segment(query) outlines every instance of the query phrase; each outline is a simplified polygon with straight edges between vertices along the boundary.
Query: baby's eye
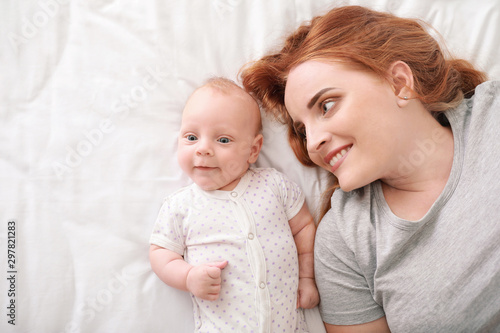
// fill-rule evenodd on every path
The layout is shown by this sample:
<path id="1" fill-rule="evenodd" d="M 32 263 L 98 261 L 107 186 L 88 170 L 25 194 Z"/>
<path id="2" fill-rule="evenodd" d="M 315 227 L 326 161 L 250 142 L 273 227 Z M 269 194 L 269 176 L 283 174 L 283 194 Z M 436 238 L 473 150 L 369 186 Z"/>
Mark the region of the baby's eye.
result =
<path id="1" fill-rule="evenodd" d="M 325 114 L 335 105 L 335 101 L 330 101 L 332 100 L 324 102 L 321 106 L 323 113 L 324 114 Z"/>
<path id="2" fill-rule="evenodd" d="M 189 141 L 196 141 L 197 139 L 198 138 L 194 135 L 189 135 L 185 138 Z"/>
<path id="3" fill-rule="evenodd" d="M 229 138 L 223 137 L 217 140 L 221 143 L 229 143 L 231 140 Z"/>

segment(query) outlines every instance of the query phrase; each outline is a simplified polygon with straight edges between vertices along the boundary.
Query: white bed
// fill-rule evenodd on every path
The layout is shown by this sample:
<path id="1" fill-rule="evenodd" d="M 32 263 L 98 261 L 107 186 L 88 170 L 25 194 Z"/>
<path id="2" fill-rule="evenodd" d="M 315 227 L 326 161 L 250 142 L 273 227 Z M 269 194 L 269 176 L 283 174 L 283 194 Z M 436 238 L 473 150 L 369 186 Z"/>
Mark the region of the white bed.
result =
<path id="1" fill-rule="evenodd" d="M 190 299 L 187 294 L 164 285 L 150 269 L 148 258 L 148 240 L 163 197 L 189 182 L 176 163 L 176 137 L 184 102 L 193 89 L 213 74 L 234 78 L 242 65 L 277 47 L 284 37 L 302 22 L 337 5 L 360 4 L 404 16 L 422 18 L 435 26 L 455 55 L 467 58 L 488 73 L 491 79 L 500 79 L 500 2 L 496 0 L 368 0 L 364 1 L 316 0 L 97 0 L 93 1 L 41 0 L 35 1 L 1 0 L 0 5 L 1 50 L 0 55 L 0 180 L 0 261 L 2 272 L 0 280 L 0 331 L 48 333 L 77 332 L 154 332 L 187 333 L 193 330 Z M 304 188 L 310 206 L 314 211 L 322 186 L 322 174 L 299 166 L 287 145 L 282 127 L 265 120 L 265 144 L 257 166 L 273 166 L 287 174 Z M 314 332 L 323 332 L 316 312 L 308 311 L 307 317 Z M 15 228 L 15 249 L 12 234 Z"/>

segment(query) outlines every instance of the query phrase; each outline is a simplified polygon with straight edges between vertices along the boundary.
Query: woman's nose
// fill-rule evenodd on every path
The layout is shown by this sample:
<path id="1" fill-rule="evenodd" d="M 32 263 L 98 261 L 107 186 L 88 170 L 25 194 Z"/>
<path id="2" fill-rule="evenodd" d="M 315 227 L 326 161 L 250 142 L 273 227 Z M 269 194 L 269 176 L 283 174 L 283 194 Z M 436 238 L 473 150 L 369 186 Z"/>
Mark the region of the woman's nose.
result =
<path id="1" fill-rule="evenodd" d="M 321 128 L 322 127 L 315 126 L 311 128 L 307 128 L 306 132 L 307 146 L 307 150 L 310 152 L 318 152 L 324 145 L 328 140 L 328 133 Z"/>

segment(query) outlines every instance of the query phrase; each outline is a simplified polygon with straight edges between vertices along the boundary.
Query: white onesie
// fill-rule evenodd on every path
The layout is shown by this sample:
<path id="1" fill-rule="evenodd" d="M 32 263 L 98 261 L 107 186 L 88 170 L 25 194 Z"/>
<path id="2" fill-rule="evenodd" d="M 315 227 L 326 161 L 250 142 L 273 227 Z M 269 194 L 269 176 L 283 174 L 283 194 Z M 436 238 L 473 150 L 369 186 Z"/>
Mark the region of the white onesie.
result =
<path id="1" fill-rule="evenodd" d="M 222 285 L 219 299 L 215 301 L 205 301 L 192 296 L 196 332 L 308 332 L 302 312 L 296 309 L 298 281 L 298 261 L 295 243 L 289 227 L 289 220 L 297 214 L 304 204 L 304 195 L 298 186 L 276 170 L 268 169 L 251 169 L 243 176 L 235 189 L 231 191 L 204 191 L 194 184 L 181 189 L 166 198 L 158 216 L 150 242 L 184 256 L 185 260 L 192 265 L 227 260 L 228 264 L 222 271 Z"/>

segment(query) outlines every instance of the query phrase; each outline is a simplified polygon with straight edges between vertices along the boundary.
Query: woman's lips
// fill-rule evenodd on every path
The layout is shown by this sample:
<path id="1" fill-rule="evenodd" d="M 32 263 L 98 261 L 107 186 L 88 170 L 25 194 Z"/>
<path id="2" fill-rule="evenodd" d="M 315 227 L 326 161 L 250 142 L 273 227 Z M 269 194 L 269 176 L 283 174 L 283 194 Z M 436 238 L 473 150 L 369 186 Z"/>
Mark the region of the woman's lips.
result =
<path id="1" fill-rule="evenodd" d="M 345 159 L 352 146 L 353 145 L 344 145 L 334 150 L 328 154 L 327 155 L 324 160 L 325 163 L 331 166 L 331 170 L 332 174 L 335 170 L 339 169 L 338 168 Z"/>

